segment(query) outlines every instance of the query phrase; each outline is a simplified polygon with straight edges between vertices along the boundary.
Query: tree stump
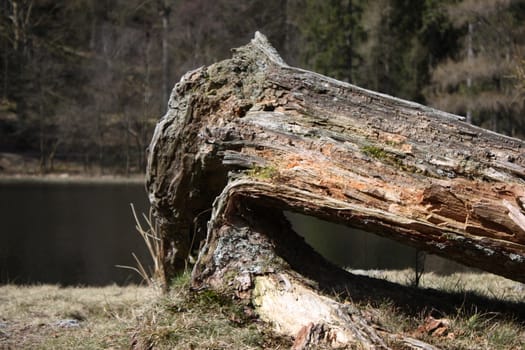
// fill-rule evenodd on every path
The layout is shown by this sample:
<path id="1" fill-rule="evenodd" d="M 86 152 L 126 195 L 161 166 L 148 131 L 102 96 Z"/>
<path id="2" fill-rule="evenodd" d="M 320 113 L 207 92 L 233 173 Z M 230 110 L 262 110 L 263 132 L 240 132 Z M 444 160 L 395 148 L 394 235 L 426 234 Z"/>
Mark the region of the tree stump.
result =
<path id="1" fill-rule="evenodd" d="M 365 230 L 447 258 L 525 283 L 525 142 L 488 131 L 463 122 L 461 117 L 361 88 L 285 64 L 263 35 L 257 33 L 250 44 L 233 50 L 233 58 L 186 73 L 172 91 L 168 112 L 157 125 L 149 151 L 147 182 L 149 198 L 157 217 L 163 245 L 164 269 L 168 278 L 184 267 L 191 252 L 198 249 L 198 257 L 192 273 L 192 287 L 211 288 L 249 302 L 261 318 L 271 323 L 277 331 L 295 337 L 294 348 L 298 350 L 323 341 L 335 347 L 357 344 L 365 348 L 389 348 L 394 340 L 412 348 L 431 349 L 430 345 L 408 338 L 398 338 L 376 327 L 354 308 L 324 295 L 322 291 L 342 283 L 352 283 L 352 276 L 327 262 L 307 245 L 292 229 L 282 211 L 292 211 Z"/>

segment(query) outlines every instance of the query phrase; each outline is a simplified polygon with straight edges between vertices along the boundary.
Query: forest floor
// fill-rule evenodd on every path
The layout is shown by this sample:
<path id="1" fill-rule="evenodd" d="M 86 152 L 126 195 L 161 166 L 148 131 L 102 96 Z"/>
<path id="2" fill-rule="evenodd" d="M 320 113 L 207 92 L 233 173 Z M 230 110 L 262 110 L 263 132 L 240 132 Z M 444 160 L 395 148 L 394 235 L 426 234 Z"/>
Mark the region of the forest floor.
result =
<path id="1" fill-rule="evenodd" d="M 0 285 L 0 349 L 223 349 L 289 349 L 292 344 L 292 339 L 275 336 L 268 327 L 240 305 L 211 291 L 189 292 L 187 274 L 173 281 L 170 294 L 164 295 L 151 287 L 139 286 L 112 286 L 97 288 L 88 287 L 30 286 Z M 453 294 L 458 292 L 468 294 L 474 291 L 480 295 L 479 305 L 469 304 L 449 312 L 433 309 L 431 305 L 416 312 L 409 312 L 388 298 L 375 304 L 364 303 L 357 305 L 363 311 L 374 316 L 374 320 L 390 331 L 418 338 L 443 349 L 525 349 L 525 320 L 523 316 L 525 305 L 525 292 L 522 284 L 484 273 L 462 273 L 446 276 L 424 274 L 419 289 L 431 286 Z M 370 270 L 369 274 L 405 284 L 413 283 L 410 271 L 392 272 Z M 514 307 L 516 312 L 496 312 L 493 307 L 499 303 L 505 303 Z"/>

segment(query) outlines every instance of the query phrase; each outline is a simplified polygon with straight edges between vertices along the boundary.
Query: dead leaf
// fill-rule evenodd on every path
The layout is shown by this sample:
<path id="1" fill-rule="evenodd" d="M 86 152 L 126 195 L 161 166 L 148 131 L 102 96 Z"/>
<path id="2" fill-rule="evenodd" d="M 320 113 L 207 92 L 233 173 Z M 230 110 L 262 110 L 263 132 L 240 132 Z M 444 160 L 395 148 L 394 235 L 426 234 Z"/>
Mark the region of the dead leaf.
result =
<path id="1" fill-rule="evenodd" d="M 419 335 L 423 335 L 424 334 L 439 337 L 449 334 L 450 322 L 447 318 L 437 319 L 430 316 L 425 319 L 424 324 L 420 325 L 416 330 L 415 333 Z"/>

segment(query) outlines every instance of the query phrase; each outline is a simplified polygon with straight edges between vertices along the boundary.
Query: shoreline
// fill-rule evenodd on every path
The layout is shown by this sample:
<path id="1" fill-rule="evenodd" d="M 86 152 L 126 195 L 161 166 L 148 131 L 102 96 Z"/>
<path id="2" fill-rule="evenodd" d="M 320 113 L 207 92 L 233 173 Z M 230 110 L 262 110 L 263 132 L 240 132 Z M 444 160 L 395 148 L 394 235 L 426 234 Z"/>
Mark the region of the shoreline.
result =
<path id="1" fill-rule="evenodd" d="M 117 175 L 97 175 L 75 174 L 63 173 L 47 174 L 43 175 L 39 174 L 4 174 L 0 173 L 0 184 L 13 184 L 32 183 L 55 184 L 137 184 L 145 184 L 145 174 L 134 174 L 129 176 Z"/>
<path id="2" fill-rule="evenodd" d="M 145 173 L 136 168 L 131 169 L 129 177 L 118 173 L 112 173 L 109 168 L 104 171 L 100 168 L 94 167 L 90 169 L 86 169 L 80 164 L 73 162 L 67 162 L 59 159 L 55 160 L 55 170 L 48 173 L 41 173 L 40 171 L 38 159 L 24 154 L 9 152 L 0 152 L 0 184 L 23 183 L 48 183 L 52 184 L 56 183 L 93 184 L 115 184 L 119 183 L 140 184 L 145 184 Z"/>

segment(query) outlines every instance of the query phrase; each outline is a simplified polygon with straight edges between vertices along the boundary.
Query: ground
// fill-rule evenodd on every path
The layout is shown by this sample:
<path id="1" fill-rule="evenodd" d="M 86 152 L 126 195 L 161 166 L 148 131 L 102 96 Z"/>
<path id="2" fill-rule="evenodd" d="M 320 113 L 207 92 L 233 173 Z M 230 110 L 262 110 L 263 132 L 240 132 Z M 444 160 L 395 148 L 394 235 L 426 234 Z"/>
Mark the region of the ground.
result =
<path id="1" fill-rule="evenodd" d="M 101 288 L 62 288 L 54 285 L 26 286 L 7 285 L 0 287 L 0 349 L 27 349 L 31 348 L 48 349 L 54 348 L 61 349 L 103 349 L 117 349 L 129 347 L 131 337 L 136 325 L 137 313 L 149 304 L 155 297 L 150 288 L 134 286 L 123 287 L 113 286 Z"/>
<path id="2" fill-rule="evenodd" d="M 291 345 L 290 340 L 268 334 L 267 326 L 245 314 L 242 308 L 212 292 L 189 294 L 187 274 L 173 284 L 171 292 L 166 296 L 153 287 L 139 286 L 111 286 L 98 288 L 88 287 L 61 287 L 52 285 L 26 286 L 0 285 L 0 349 L 213 349 L 245 349 L 278 348 L 285 344 L 285 349 Z"/>
<path id="3" fill-rule="evenodd" d="M 32 286 L 0 285 L 0 349 L 172 349 L 289 349 L 293 339 L 283 338 L 271 333 L 268 327 L 254 316 L 248 307 L 210 291 L 190 292 L 188 288 L 188 274 L 172 282 L 170 294 L 164 295 L 153 287 L 139 286 L 111 286 L 99 288 L 86 287 Z M 459 308 L 453 312 L 442 312 L 438 310 L 422 309 L 415 313 L 407 313 L 386 298 L 375 305 L 369 304 L 358 305 L 365 313 L 388 329 L 411 336 L 415 336 L 443 349 L 525 349 L 525 326 L 523 318 L 502 313 L 484 311 L 484 305 L 479 304 L 479 308 Z M 421 280 L 422 288 L 432 287 L 466 294 L 473 289 L 491 303 L 495 297 L 500 301 L 511 302 L 519 308 L 525 308 L 525 293 L 522 285 L 493 275 L 476 273 L 463 273 L 444 276 L 425 274 Z M 399 272 L 373 271 L 366 273 L 407 284 L 412 282 L 412 271 Z"/>

